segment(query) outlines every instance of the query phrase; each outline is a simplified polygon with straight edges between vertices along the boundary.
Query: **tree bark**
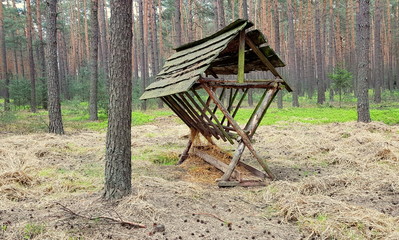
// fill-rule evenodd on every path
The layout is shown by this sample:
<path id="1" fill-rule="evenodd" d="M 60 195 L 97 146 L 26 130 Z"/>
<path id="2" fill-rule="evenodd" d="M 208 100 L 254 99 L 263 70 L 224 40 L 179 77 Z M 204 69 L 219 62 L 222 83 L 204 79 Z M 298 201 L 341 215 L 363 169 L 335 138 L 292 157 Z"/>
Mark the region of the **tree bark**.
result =
<path id="1" fill-rule="evenodd" d="M 36 84 L 35 67 L 33 54 L 32 39 L 32 17 L 30 0 L 26 0 L 27 14 L 27 25 L 26 29 L 27 41 L 27 45 L 28 57 L 29 65 L 28 63 L 29 69 L 29 73 L 31 84 L 31 89 L 30 108 L 31 112 L 36 112 Z"/>
<path id="2" fill-rule="evenodd" d="M 106 9 L 105 2 L 107 0 L 99 0 L 99 7 L 98 11 L 99 23 L 99 31 L 101 39 L 102 59 L 102 60 L 104 64 L 104 73 L 106 77 L 106 84 L 108 88 L 109 70 L 109 58 L 108 60 L 109 52 L 108 44 L 107 31 L 107 24 L 105 10 Z"/>
<path id="3" fill-rule="evenodd" d="M 99 31 L 98 18 L 98 0 L 91 0 L 91 24 L 90 28 L 91 32 L 90 41 L 90 66 L 91 70 L 90 83 L 90 105 L 89 109 L 90 119 L 92 121 L 98 120 L 97 98 L 98 88 L 98 35 Z"/>
<path id="4" fill-rule="evenodd" d="M 60 92 L 58 74 L 57 47 L 57 6 L 57 0 L 47 0 L 47 46 L 46 50 L 47 66 L 48 95 L 48 102 L 49 124 L 49 132 L 57 134 L 64 134 L 61 111 L 60 96 Z"/>
<path id="5" fill-rule="evenodd" d="M 10 104 L 9 95 L 9 82 L 7 65 L 6 52 L 5 33 L 4 28 L 4 24 L 3 19 L 4 21 L 3 10 L 3 4 L 4 3 L 0 2 L 0 48 L 1 60 L 2 64 L 1 65 L 1 73 L 0 77 L 5 80 L 4 99 L 4 110 L 7 111 L 10 109 L 9 104 Z"/>
<path id="6" fill-rule="evenodd" d="M 368 49 L 367 51 L 368 46 L 367 42 L 369 41 L 370 37 L 370 21 L 369 17 L 370 7 L 370 0 L 359 0 L 359 7 L 360 7 L 357 19 L 358 51 L 358 58 L 357 56 L 358 64 L 358 70 L 357 79 L 358 85 L 357 98 L 358 96 L 357 105 L 358 121 L 361 122 L 371 122 L 369 110 L 368 87 L 368 65 L 369 67 Z"/>
<path id="7" fill-rule="evenodd" d="M 110 98 L 108 122 L 108 128 L 106 140 L 106 154 L 104 198 L 109 200 L 112 199 L 118 199 L 131 193 L 131 120 L 132 84 L 131 80 L 132 74 L 131 64 L 132 58 L 132 0 L 111 0 L 111 21 L 110 25 L 111 35 L 111 46 L 110 50 L 111 54 L 110 71 Z"/>

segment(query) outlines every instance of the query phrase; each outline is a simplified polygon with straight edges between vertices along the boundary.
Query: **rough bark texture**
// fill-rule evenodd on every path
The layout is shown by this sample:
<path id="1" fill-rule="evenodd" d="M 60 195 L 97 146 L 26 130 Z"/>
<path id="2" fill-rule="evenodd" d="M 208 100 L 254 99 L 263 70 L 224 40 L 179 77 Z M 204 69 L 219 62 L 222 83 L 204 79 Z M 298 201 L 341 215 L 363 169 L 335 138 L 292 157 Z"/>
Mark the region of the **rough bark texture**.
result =
<path id="1" fill-rule="evenodd" d="M 27 16 L 27 29 L 26 27 L 27 45 L 28 57 L 29 65 L 28 63 L 29 69 L 29 73 L 31 84 L 31 91 L 30 108 L 31 112 L 36 112 L 36 82 L 35 69 L 33 53 L 32 40 L 32 17 L 30 0 L 26 0 Z"/>
<path id="2" fill-rule="evenodd" d="M 144 92 L 147 85 L 147 75 L 148 77 L 147 68 L 145 53 L 144 30 L 144 18 L 143 14 L 144 14 L 143 0 L 139 0 L 139 19 L 140 39 L 139 43 L 140 53 L 140 62 L 141 82 L 141 93 L 143 93 Z M 144 111 L 147 109 L 146 100 L 142 100 L 144 101 L 141 101 L 141 110 Z"/>
<path id="3" fill-rule="evenodd" d="M 357 56 L 358 64 L 358 72 L 357 76 L 358 88 L 357 95 L 358 99 L 357 104 L 358 122 L 370 122 L 369 104 L 368 95 L 368 71 L 367 69 L 369 64 L 368 59 L 368 52 L 367 48 L 368 46 L 367 42 L 369 41 L 370 35 L 369 36 L 370 28 L 370 22 L 369 15 L 370 7 L 369 9 L 370 0 L 358 0 L 360 8 L 357 19 L 358 51 L 358 58 Z"/>
<path id="4" fill-rule="evenodd" d="M 98 120 L 97 98 L 98 88 L 98 35 L 99 31 L 98 18 L 98 0 L 91 0 L 91 24 L 90 28 L 91 32 L 90 41 L 90 66 L 91 70 L 90 83 L 90 104 L 89 108 L 90 120 L 95 121 L 93 120 Z"/>
<path id="5" fill-rule="evenodd" d="M 62 120 L 60 100 L 58 68 L 57 53 L 57 30 L 56 26 L 57 10 L 57 0 L 47 0 L 47 43 L 46 52 L 47 66 L 48 100 L 49 124 L 49 132 L 57 134 L 63 134 L 64 132 Z"/>
<path id="6" fill-rule="evenodd" d="M 132 84 L 131 80 L 132 74 L 131 64 L 132 60 L 132 0 L 113 0 L 111 3 L 111 20 L 110 24 L 111 38 L 111 46 L 110 51 L 111 55 L 110 70 L 110 98 L 108 122 L 108 128 L 106 140 L 106 155 L 104 199 L 118 199 L 131 193 L 131 120 Z"/>
<path id="7" fill-rule="evenodd" d="M 10 104 L 9 95 L 9 89 L 8 91 L 9 83 L 8 73 L 7 69 L 6 52 L 5 35 L 3 21 L 4 18 L 3 13 L 3 5 L 1 1 L 0 4 L 0 45 L 1 63 L 2 61 L 1 68 L 1 73 L 0 77 L 5 80 L 4 98 L 5 100 L 4 104 L 4 108 L 6 111 L 9 110 L 9 102 Z"/>

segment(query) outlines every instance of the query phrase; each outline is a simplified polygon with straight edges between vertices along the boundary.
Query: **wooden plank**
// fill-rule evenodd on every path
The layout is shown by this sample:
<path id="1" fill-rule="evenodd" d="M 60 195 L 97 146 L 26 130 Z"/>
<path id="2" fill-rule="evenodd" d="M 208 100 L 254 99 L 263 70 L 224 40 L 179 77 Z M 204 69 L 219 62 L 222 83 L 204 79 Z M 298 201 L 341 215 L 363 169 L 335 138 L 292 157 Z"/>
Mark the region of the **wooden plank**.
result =
<path id="1" fill-rule="evenodd" d="M 213 126 L 213 129 L 218 132 L 218 137 L 217 138 L 218 140 L 220 136 L 224 141 L 226 141 L 226 137 L 225 139 L 224 135 L 217 125 L 212 122 L 209 118 L 202 110 L 201 106 L 198 105 L 198 104 L 192 96 L 187 92 L 184 93 L 197 109 L 200 113 L 201 111 L 201 117 L 206 119 L 209 125 Z"/>
<path id="2" fill-rule="evenodd" d="M 194 154 L 202 159 L 208 163 L 216 167 L 216 168 L 224 173 L 228 169 L 228 165 L 218 160 L 205 152 L 204 152 L 197 149 L 194 152 Z M 239 172 L 240 171 L 234 170 L 231 175 L 231 177 L 239 181 L 241 181 L 241 173 Z"/>
<path id="3" fill-rule="evenodd" d="M 234 102 L 238 94 L 239 91 L 240 90 L 236 89 L 233 96 L 232 94 L 232 90 L 234 89 L 231 89 L 229 103 L 229 105 L 227 109 L 229 113 L 231 112 Z M 222 126 L 226 118 L 224 115 L 221 122 Z"/>
<path id="4" fill-rule="evenodd" d="M 181 112 L 177 110 L 177 108 L 171 104 L 167 98 L 163 97 L 161 98 L 166 105 L 168 105 L 168 106 L 182 121 L 190 128 L 195 128 L 194 125 L 193 125 L 188 121 L 186 119 Z"/>
<path id="5" fill-rule="evenodd" d="M 220 123 L 220 122 L 217 117 L 213 114 L 212 110 L 206 105 L 196 91 L 192 91 L 199 101 L 203 106 L 207 112 L 211 115 L 216 122 L 216 126 L 219 128 L 222 133 L 231 144 L 235 144 L 234 143 L 231 137 L 227 134 L 223 128 L 223 127 Z"/>
<path id="6" fill-rule="evenodd" d="M 195 136 L 196 133 L 195 132 L 196 130 L 190 128 L 190 132 L 191 132 L 189 140 L 185 149 L 181 155 L 177 164 L 178 165 L 182 164 L 188 157 L 189 156 L 188 154 L 193 142 L 193 141 L 192 137 Z"/>
<path id="7" fill-rule="evenodd" d="M 148 99 L 152 98 L 161 97 L 169 95 L 188 91 L 194 84 L 197 80 L 198 80 L 199 76 L 196 76 L 191 78 L 177 83 L 173 85 L 151 89 L 147 89 L 140 98 L 140 100 Z"/>
<path id="8" fill-rule="evenodd" d="M 245 55 L 245 30 L 241 30 L 239 34 L 239 40 L 238 59 L 238 71 L 237 80 L 239 83 L 243 83 L 244 81 L 244 73 Z"/>
<path id="9" fill-rule="evenodd" d="M 236 131 L 240 136 L 242 140 L 242 143 L 247 147 L 257 160 L 262 167 L 264 169 L 271 179 L 275 178 L 273 174 L 267 165 L 258 154 L 253 147 L 251 142 L 248 136 L 247 135 L 240 127 L 234 119 L 230 114 L 224 107 L 222 103 L 218 100 L 214 93 L 206 84 L 202 84 L 204 88 L 208 93 L 215 103 L 223 113 L 232 126 L 236 129 Z"/>
<path id="10" fill-rule="evenodd" d="M 207 126 L 202 124 L 202 122 L 200 118 L 197 118 L 196 111 L 192 111 L 191 105 L 188 104 L 188 105 L 180 98 L 176 95 L 171 95 L 172 100 L 173 99 L 180 105 L 181 109 L 183 109 L 187 112 L 190 117 L 191 120 L 195 123 L 196 129 L 200 132 L 205 136 L 209 136 L 212 135 Z"/>
<path id="11" fill-rule="evenodd" d="M 241 161 L 239 161 L 238 164 L 238 166 L 242 166 L 243 167 L 249 171 L 254 175 L 262 179 L 264 179 L 268 176 L 266 174 L 259 170 Z"/>
<path id="12" fill-rule="evenodd" d="M 246 24 L 242 24 L 226 32 L 214 38 L 204 42 L 203 43 L 184 50 L 178 51 L 172 55 L 172 56 L 167 59 L 167 62 L 171 61 L 175 59 L 180 58 L 189 54 L 191 54 L 195 53 L 195 52 L 213 45 L 220 41 L 226 41 L 228 42 L 235 37 L 240 30 L 245 28 Z"/>

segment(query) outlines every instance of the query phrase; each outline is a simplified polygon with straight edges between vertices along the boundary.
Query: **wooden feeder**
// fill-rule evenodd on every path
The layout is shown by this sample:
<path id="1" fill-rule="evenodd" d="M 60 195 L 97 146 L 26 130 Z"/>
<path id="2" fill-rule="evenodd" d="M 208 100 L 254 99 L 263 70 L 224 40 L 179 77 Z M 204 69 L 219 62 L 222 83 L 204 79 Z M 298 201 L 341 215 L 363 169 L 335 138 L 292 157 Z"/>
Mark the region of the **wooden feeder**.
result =
<path id="1" fill-rule="evenodd" d="M 156 77 L 156 81 L 148 86 L 140 99 L 161 98 L 190 129 L 193 137 L 196 133 L 200 133 L 213 145 L 212 137 L 238 145 L 233 156 L 228 165 L 201 151 L 195 151 L 195 154 L 225 173 L 219 181 L 219 186 L 256 185 L 242 180 L 236 170 L 237 165 L 241 165 L 254 175 L 263 179 L 268 177 L 274 180 L 274 176 L 263 159 L 258 154 L 252 145 L 251 140 L 273 99 L 279 90 L 284 89 L 292 91 L 275 68 L 286 66 L 269 45 L 263 34 L 258 30 L 247 30 L 254 25 L 246 20 L 239 19 L 216 33 L 203 39 L 180 46 L 172 56 L 168 58 L 160 72 Z M 235 119 L 237 113 L 250 89 L 259 89 L 262 93 L 260 100 L 255 106 L 252 114 L 244 127 L 240 126 Z M 266 173 L 240 161 L 241 156 L 246 146 Z M 265 80 L 250 80 L 244 79 L 244 74 L 252 71 L 269 71 L 274 75 L 273 79 Z M 180 158 L 179 163 L 183 162 L 187 157 L 193 141 L 192 137 Z M 237 80 L 228 80 L 221 78 L 221 75 L 237 75 Z"/>

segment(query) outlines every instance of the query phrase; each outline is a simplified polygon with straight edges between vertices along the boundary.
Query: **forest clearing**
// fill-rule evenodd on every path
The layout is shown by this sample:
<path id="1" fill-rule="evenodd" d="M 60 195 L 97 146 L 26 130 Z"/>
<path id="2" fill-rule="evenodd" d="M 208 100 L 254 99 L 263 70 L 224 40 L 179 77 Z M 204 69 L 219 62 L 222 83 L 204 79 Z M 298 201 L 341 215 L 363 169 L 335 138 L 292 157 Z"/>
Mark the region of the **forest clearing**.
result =
<path id="1" fill-rule="evenodd" d="M 1 238 L 8 239 L 329 239 L 399 239 L 399 159 L 399 127 L 378 122 L 366 124 L 352 121 L 339 123 L 305 123 L 295 118 L 289 122 L 280 121 L 271 125 L 262 124 L 254 138 L 254 145 L 267 160 L 277 179 L 265 187 L 247 188 L 218 188 L 215 181 L 222 173 L 200 159 L 190 158 L 182 165 L 174 165 L 186 143 L 189 130 L 176 116 L 170 116 L 166 110 L 162 116 L 151 115 L 153 120 L 132 127 L 132 172 L 134 191 L 132 195 L 116 202 L 108 202 L 101 199 L 104 177 L 104 156 L 105 128 L 101 122 L 97 122 L 98 127 L 75 122 L 66 123 L 69 134 L 61 136 L 45 133 L 39 128 L 24 128 L 26 121 L 44 125 L 38 114 L 27 113 L 10 123 L 2 125 L 0 155 L 0 208 Z M 60 204 L 81 215 L 94 218 L 105 216 L 143 224 L 148 228 L 132 228 L 104 220 L 90 220 L 72 215 L 64 210 Z M 165 226 L 165 231 L 153 233 L 155 223 Z M 255 161 L 249 152 L 244 152 L 244 161 Z M 234 149 L 231 145 L 221 142 L 220 146 L 227 151 Z M 287 113 L 285 118 L 290 119 Z"/>
<path id="2" fill-rule="evenodd" d="M 239 240 L 244 239 L 399 240 L 399 2 L 395 0 L 95 0 L 0 0 L 0 239 L 66 239 L 154 239 L 172 240 L 185 239 Z"/>

